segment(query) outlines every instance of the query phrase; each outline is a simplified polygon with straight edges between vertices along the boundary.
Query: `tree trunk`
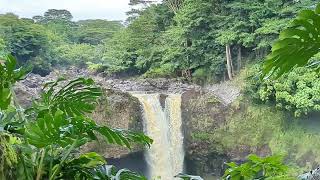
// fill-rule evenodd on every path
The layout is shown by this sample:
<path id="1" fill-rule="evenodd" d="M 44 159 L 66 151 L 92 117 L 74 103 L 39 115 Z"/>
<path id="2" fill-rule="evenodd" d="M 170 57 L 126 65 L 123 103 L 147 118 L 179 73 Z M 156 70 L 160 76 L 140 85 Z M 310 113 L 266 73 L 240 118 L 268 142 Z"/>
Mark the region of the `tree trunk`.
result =
<path id="1" fill-rule="evenodd" d="M 241 46 L 239 46 L 238 49 L 237 64 L 237 71 L 240 72 L 242 64 L 241 60 L 242 62 L 242 57 Z"/>
<path id="2" fill-rule="evenodd" d="M 232 65 L 232 59 L 231 54 L 230 45 L 226 45 L 226 57 L 227 65 L 227 69 L 229 80 L 232 80 L 233 79 L 232 74 L 232 68 L 233 70 Z"/>

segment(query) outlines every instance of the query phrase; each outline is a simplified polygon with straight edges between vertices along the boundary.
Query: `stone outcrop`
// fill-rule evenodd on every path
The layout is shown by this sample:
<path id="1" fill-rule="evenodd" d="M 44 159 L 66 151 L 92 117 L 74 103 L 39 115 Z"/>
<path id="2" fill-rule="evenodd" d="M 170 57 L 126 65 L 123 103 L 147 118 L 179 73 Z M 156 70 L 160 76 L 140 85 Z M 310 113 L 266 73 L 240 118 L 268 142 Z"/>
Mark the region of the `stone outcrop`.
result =
<path id="1" fill-rule="evenodd" d="M 105 90 L 104 95 L 99 101 L 99 103 L 95 111 L 93 112 L 92 117 L 98 124 L 107 126 L 115 128 L 130 130 L 139 132 L 143 132 L 143 124 L 140 106 L 139 101 L 128 93 L 123 92 L 115 90 Z M 144 147 L 138 145 L 134 146 L 131 151 L 124 147 L 113 145 L 109 145 L 104 142 L 101 138 L 98 143 L 94 142 L 87 144 L 83 150 L 86 151 L 94 151 L 99 153 L 103 155 L 107 158 L 119 158 L 134 152 L 143 151 Z"/>
<path id="2" fill-rule="evenodd" d="M 225 116 L 227 112 L 228 108 L 227 103 L 222 100 L 222 97 L 218 97 L 213 90 L 207 90 L 195 92 L 187 92 L 183 94 L 182 113 L 184 122 L 184 126 L 186 157 L 186 164 L 188 172 L 194 174 L 202 175 L 205 173 L 216 175 L 221 175 L 224 168 L 224 163 L 228 161 L 229 157 L 224 154 L 217 153 L 214 146 L 200 139 L 195 138 L 194 135 L 195 132 L 211 132 L 218 128 L 220 125 L 225 123 Z"/>

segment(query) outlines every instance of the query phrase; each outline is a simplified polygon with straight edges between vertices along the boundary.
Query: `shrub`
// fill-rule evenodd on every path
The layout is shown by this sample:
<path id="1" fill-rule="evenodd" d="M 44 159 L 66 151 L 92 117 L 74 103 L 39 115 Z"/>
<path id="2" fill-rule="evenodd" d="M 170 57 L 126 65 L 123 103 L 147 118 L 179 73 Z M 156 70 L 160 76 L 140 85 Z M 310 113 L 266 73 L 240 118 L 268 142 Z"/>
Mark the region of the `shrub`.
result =
<path id="1" fill-rule="evenodd" d="M 260 80 L 254 75 L 258 74 L 259 67 L 256 66 L 249 76 L 248 81 L 250 85 L 247 87 L 247 91 L 256 99 L 263 102 L 270 103 L 274 104 L 277 108 L 286 110 L 293 113 L 296 118 L 302 115 L 306 115 L 312 112 L 316 112 L 320 110 L 320 76 L 315 69 L 306 67 L 297 68 L 277 79 Z"/>
<path id="2" fill-rule="evenodd" d="M 225 173 L 223 177 L 228 180 L 251 179 L 274 179 L 276 178 L 289 180 L 290 179 L 294 180 L 296 178 L 285 176 L 284 176 L 289 168 L 287 166 L 283 164 L 283 157 L 278 155 L 271 156 L 262 158 L 263 157 L 259 157 L 256 155 L 252 154 L 247 157 L 248 161 L 240 165 L 238 165 L 234 162 L 228 163 L 226 164 L 230 167 L 225 171 Z"/>

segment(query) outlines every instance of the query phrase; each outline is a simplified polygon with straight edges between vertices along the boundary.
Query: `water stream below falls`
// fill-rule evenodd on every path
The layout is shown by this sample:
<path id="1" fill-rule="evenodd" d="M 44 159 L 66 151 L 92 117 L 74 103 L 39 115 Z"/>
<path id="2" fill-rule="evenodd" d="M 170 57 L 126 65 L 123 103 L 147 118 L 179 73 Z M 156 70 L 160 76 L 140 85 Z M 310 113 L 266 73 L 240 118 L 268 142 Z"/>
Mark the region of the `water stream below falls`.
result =
<path id="1" fill-rule="evenodd" d="M 164 103 L 161 102 L 160 94 L 134 94 L 132 95 L 138 98 L 143 108 L 144 120 L 144 130 L 146 134 L 154 140 L 154 141 L 150 149 L 146 151 L 145 156 L 146 160 L 148 164 L 148 175 L 150 179 L 158 178 L 162 180 L 173 180 L 173 177 L 179 173 L 182 173 L 184 169 L 184 159 L 183 136 L 182 129 L 181 106 L 181 94 L 170 94 L 166 95 Z"/>

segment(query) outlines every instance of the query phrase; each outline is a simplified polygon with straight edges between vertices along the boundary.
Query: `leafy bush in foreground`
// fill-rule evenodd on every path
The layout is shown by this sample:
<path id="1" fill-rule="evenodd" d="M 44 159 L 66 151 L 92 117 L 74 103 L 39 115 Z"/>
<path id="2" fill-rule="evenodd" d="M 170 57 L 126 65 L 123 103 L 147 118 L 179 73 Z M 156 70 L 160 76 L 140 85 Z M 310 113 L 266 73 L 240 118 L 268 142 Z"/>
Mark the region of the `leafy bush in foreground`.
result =
<path id="1" fill-rule="evenodd" d="M 303 67 L 297 68 L 286 74 L 285 74 L 277 79 L 272 79 L 260 80 L 256 75 L 259 70 L 259 66 L 252 67 L 252 72 L 249 74 L 247 91 L 256 99 L 260 100 L 260 101 L 274 104 L 277 108 L 286 110 L 293 113 L 295 117 L 306 115 L 312 112 L 320 111 L 320 105 L 319 107 L 320 97 L 320 77 L 316 70 L 311 68 Z"/>
<path id="2" fill-rule="evenodd" d="M 231 180 L 248 180 L 257 179 L 255 180 L 264 179 L 283 179 L 287 180 L 292 179 L 296 179 L 292 177 L 289 177 L 285 175 L 288 169 L 288 167 L 282 163 L 284 157 L 280 156 L 271 156 L 263 158 L 259 157 L 256 155 L 252 154 L 248 156 L 248 160 L 247 162 L 240 165 L 238 165 L 234 162 L 228 163 L 226 164 L 230 167 L 225 171 L 224 178 L 224 179 Z"/>
<path id="3" fill-rule="evenodd" d="M 131 143 L 135 142 L 150 146 L 152 142 L 150 138 L 141 133 L 137 133 L 124 130 L 114 129 L 96 124 L 88 115 L 95 109 L 96 102 L 102 93 L 100 88 L 96 86 L 91 79 L 80 78 L 67 82 L 63 79 L 47 83 L 44 87 L 43 92 L 40 99 L 34 102 L 33 106 L 27 110 L 22 109 L 17 102 L 13 89 L 14 83 L 21 79 L 29 72 L 24 68 L 15 69 L 16 61 L 12 56 L 8 56 L 5 61 L 0 61 L 0 158 L 0 179 L 25 179 L 29 180 L 34 179 L 38 180 L 43 179 L 129 179 L 138 180 L 146 178 L 128 170 L 124 170 L 116 171 L 114 167 L 106 165 L 105 158 L 94 152 L 81 154 L 77 150 L 86 143 L 97 139 L 96 135 L 101 134 L 107 143 L 116 144 L 131 148 Z"/>

